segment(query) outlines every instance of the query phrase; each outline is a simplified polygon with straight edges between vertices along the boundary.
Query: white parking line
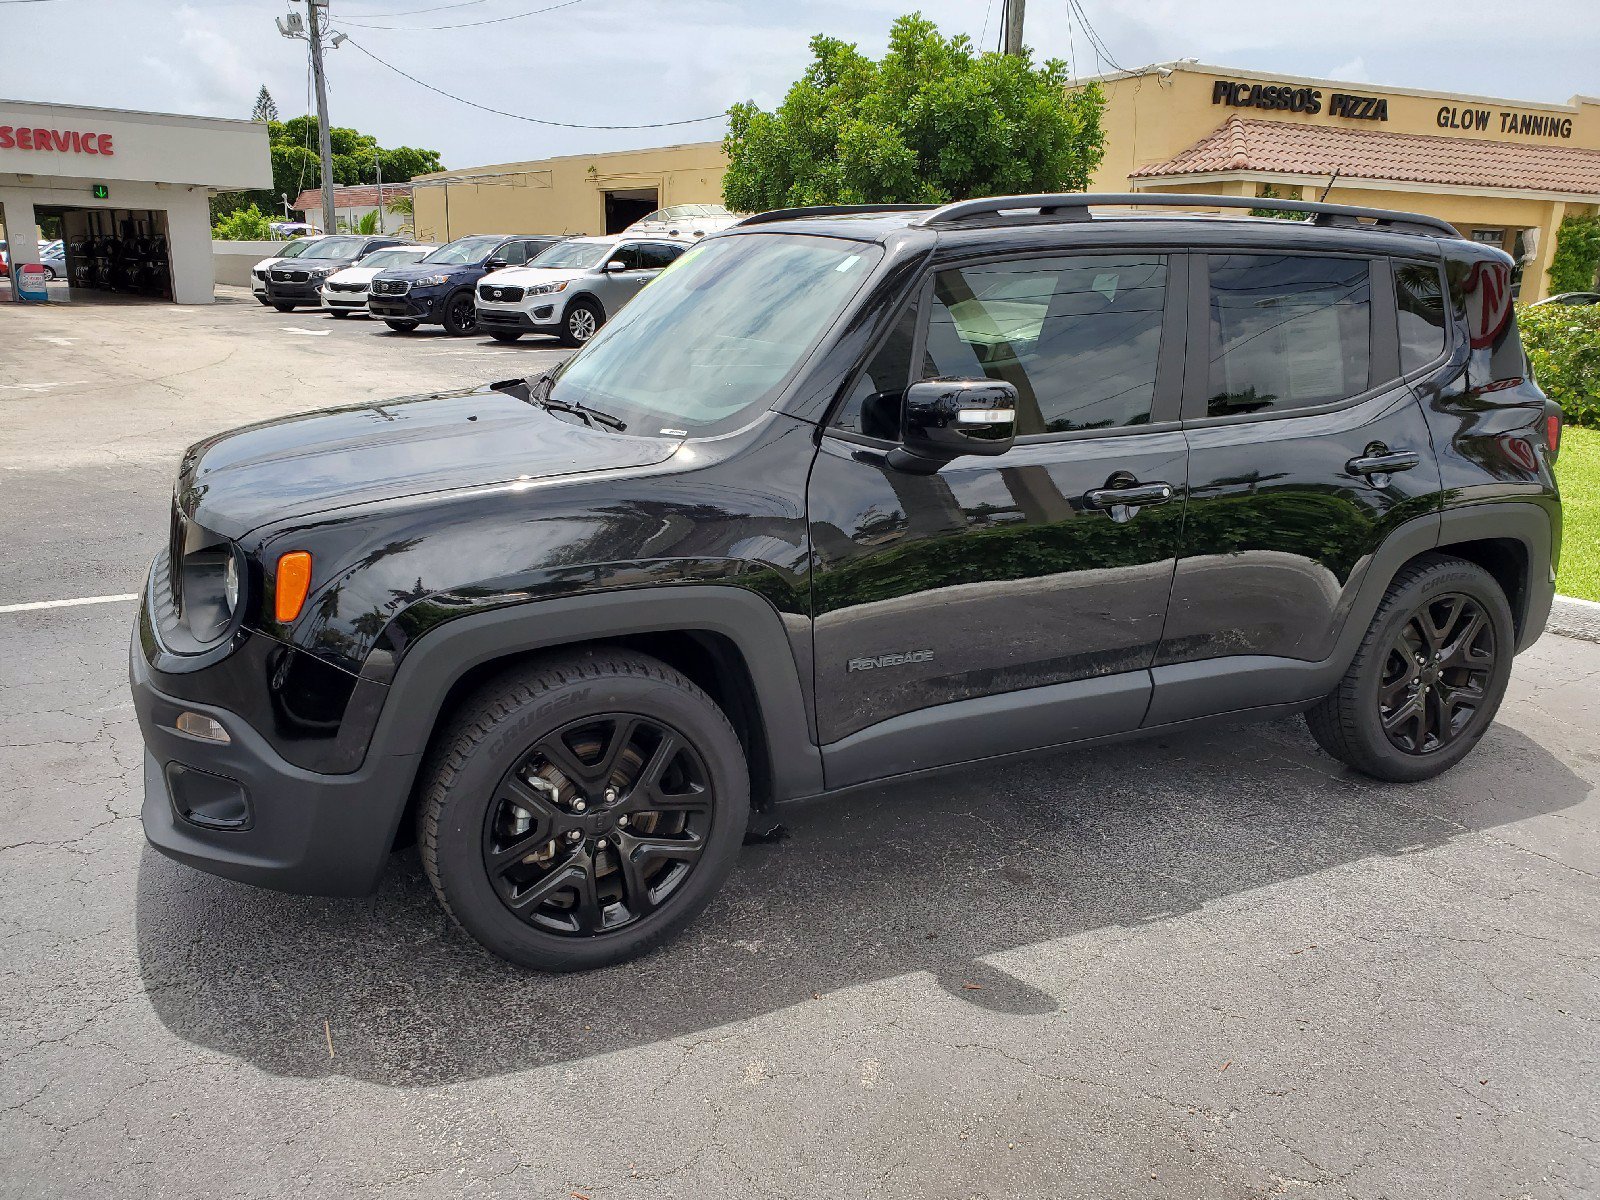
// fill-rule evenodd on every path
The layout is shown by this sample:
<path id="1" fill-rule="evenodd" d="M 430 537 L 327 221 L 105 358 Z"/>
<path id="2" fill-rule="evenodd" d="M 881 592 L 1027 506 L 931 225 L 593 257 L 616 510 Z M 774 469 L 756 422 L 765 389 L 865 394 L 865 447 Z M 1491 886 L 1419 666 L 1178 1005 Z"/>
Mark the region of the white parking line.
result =
<path id="1" fill-rule="evenodd" d="M 89 381 L 65 381 L 56 382 L 25 384 L 0 384 L 0 390 L 40 391 L 52 388 L 80 385 Z"/>
<path id="2" fill-rule="evenodd" d="M 139 594 L 135 593 L 32 602 L 0 605 L 0 614 L 122 602 L 135 601 L 139 599 Z"/>
<path id="3" fill-rule="evenodd" d="M 285 332 L 307 336 L 329 336 L 331 331 L 327 330 L 309 330 L 296 327 L 279 327 Z"/>

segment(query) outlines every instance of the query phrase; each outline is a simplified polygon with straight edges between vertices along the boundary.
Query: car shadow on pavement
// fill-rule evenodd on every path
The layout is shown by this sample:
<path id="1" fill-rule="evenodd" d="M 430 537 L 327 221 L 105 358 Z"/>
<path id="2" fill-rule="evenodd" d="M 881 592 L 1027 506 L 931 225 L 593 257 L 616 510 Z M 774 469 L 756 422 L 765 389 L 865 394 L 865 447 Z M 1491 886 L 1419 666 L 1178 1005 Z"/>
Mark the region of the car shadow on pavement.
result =
<path id="1" fill-rule="evenodd" d="M 138 951 L 145 990 L 158 1017 L 175 1036 L 283 1076 L 343 1075 L 390 1086 L 428 1085 L 494 1076 L 608 1053 L 758 1017 L 833 991 L 914 972 L 928 972 L 956 997 L 1021 1017 L 1057 1011 L 1056 999 L 982 961 L 1005 950 L 1173 917 L 1216 900 L 1374 856 L 1414 853 L 1455 837 L 1575 805 L 1591 787 L 1520 731 L 1496 725 L 1468 762 L 1437 781 L 1387 786 L 1346 771 L 1317 750 L 1297 720 L 1264 725 L 1243 724 L 957 772 L 786 809 L 784 838 L 747 847 L 724 893 L 684 936 L 639 961 L 582 975 L 539 975 L 494 960 L 446 921 L 411 850 L 398 854 L 375 896 L 352 901 L 287 896 L 215 879 L 144 851 L 137 897 Z"/>

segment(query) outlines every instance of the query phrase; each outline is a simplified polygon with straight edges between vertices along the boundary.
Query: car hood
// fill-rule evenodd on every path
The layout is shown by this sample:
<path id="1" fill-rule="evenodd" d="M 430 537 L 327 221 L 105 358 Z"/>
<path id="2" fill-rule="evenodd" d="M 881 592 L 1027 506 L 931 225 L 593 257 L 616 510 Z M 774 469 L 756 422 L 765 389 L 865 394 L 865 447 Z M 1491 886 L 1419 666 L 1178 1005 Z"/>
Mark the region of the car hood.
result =
<path id="1" fill-rule="evenodd" d="M 384 268 L 378 274 L 381 278 L 412 280 L 442 274 L 453 277 L 463 277 L 482 274 L 482 267 L 478 265 L 464 264 L 416 264 Z"/>
<path id="2" fill-rule="evenodd" d="M 509 392 L 486 385 L 478 388 L 321 411 L 245 427 L 199 442 L 185 454 L 177 485 L 178 502 L 186 515 L 206 529 L 236 539 L 263 525 L 365 503 L 451 490 L 649 466 L 666 460 L 677 449 L 677 439 L 637 436 L 584 426 L 556 417 Z"/>
<path id="3" fill-rule="evenodd" d="M 588 272 L 582 268 L 556 268 L 510 267 L 486 275 L 481 283 L 487 286 L 514 286 L 527 287 L 545 283 L 572 280 Z"/>
<path id="4" fill-rule="evenodd" d="M 336 281 L 342 283 L 366 283 L 382 271 L 390 268 L 364 267 L 357 265 L 344 268 L 329 276 L 329 282 Z"/>

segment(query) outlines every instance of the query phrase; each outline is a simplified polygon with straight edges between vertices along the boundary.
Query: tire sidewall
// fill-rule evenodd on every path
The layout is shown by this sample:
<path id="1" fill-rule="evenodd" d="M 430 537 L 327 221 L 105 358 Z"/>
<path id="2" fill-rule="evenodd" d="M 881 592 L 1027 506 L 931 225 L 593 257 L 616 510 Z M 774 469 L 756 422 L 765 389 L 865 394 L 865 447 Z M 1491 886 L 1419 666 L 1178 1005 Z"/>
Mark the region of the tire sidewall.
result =
<path id="1" fill-rule="evenodd" d="M 636 677 L 586 677 L 540 693 L 510 711 L 478 742 L 456 774 L 438 817 L 436 858 L 439 883 L 457 920 L 469 934 L 500 957 L 545 970 L 582 970 L 630 957 L 669 935 L 700 912 L 715 894 L 736 858 L 749 816 L 749 782 L 741 746 L 726 721 L 708 699 L 661 680 Z M 611 712 L 632 712 L 670 724 L 691 742 L 705 765 L 717 800 L 707 845 L 692 873 L 664 909 L 617 932 L 584 937 L 566 937 L 537 930 L 507 911 L 491 884 L 482 861 L 483 824 L 490 799 L 502 778 L 542 736 L 583 716 Z"/>
<path id="2" fill-rule="evenodd" d="M 446 332 L 454 336 L 467 336 L 476 330 L 476 320 L 475 305 L 470 291 L 459 291 L 448 298 L 443 308 L 443 325 Z M 464 300 L 469 316 L 465 322 L 458 321 L 455 316 L 457 307 L 462 305 Z"/>
<path id="3" fill-rule="evenodd" d="M 563 316 L 561 340 L 569 346 L 580 347 L 587 344 L 599 331 L 604 322 L 604 318 L 597 305 L 586 299 L 580 298 L 569 305 Z M 580 311 L 587 311 L 593 316 L 595 324 L 594 332 L 584 339 L 578 338 L 572 331 L 571 322 L 574 315 Z"/>
<path id="4" fill-rule="evenodd" d="M 1508 685 L 1515 648 L 1514 624 L 1508 601 L 1491 576 L 1475 565 L 1460 563 L 1440 567 L 1402 592 L 1397 603 L 1380 620 L 1372 642 L 1373 649 L 1358 671 L 1356 693 L 1362 700 L 1355 714 L 1358 738 L 1379 765 L 1384 777 L 1407 782 L 1429 778 L 1456 764 L 1472 750 L 1492 724 Z M 1405 623 L 1423 606 L 1448 593 L 1463 593 L 1477 602 L 1488 616 L 1494 630 L 1496 662 L 1472 729 L 1447 748 L 1422 756 L 1409 754 L 1391 743 L 1382 727 L 1377 701 L 1378 686 L 1391 644 Z"/>

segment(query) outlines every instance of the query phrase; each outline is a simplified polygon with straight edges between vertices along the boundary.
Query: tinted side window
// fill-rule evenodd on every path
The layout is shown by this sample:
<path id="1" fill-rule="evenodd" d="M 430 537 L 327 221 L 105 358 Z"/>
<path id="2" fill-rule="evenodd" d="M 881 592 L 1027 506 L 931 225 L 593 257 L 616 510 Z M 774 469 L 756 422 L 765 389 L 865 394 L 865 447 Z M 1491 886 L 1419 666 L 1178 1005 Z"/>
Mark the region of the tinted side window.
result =
<path id="1" fill-rule="evenodd" d="M 526 262 L 527 252 L 525 243 L 518 241 L 506 243 L 498 249 L 492 257 L 501 259 L 510 265 L 521 265 Z"/>
<path id="2" fill-rule="evenodd" d="M 1335 402 L 1366 390 L 1369 386 L 1371 305 L 1368 260 L 1279 254 L 1236 254 L 1210 256 L 1210 327 L 1208 415 L 1218 416 L 1309 407 Z"/>
<path id="3" fill-rule="evenodd" d="M 899 317 L 885 342 L 873 356 L 853 387 L 834 423 L 838 428 L 884 440 L 897 440 L 900 434 L 900 416 L 905 390 L 909 382 L 917 318 L 916 306 L 908 306 Z"/>
<path id="4" fill-rule="evenodd" d="M 613 248 L 604 262 L 619 261 L 623 263 L 626 270 L 635 270 L 640 269 L 645 265 L 642 261 L 641 248 L 640 244 L 624 244 Z"/>
<path id="5" fill-rule="evenodd" d="M 1148 424 L 1153 404 L 1166 289 L 1167 264 L 1164 255 L 1085 255 L 988 264 L 941 272 L 936 277 L 921 376 L 987 377 L 1012 383 L 1019 393 L 1018 433 L 1030 434 Z"/>
<path id="6" fill-rule="evenodd" d="M 1424 366 L 1442 354 L 1445 348 L 1446 318 L 1443 280 L 1438 265 L 1432 263 L 1395 261 L 1394 272 L 1402 373 L 1408 373 Z"/>
<path id="7" fill-rule="evenodd" d="M 677 245 L 657 243 L 647 243 L 639 246 L 640 264 L 644 269 L 662 269 L 669 265 L 681 255 L 686 247 Z"/>

